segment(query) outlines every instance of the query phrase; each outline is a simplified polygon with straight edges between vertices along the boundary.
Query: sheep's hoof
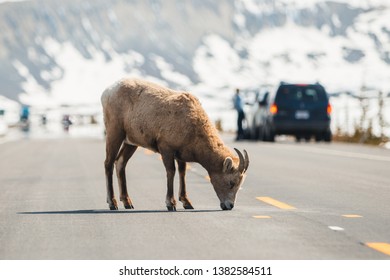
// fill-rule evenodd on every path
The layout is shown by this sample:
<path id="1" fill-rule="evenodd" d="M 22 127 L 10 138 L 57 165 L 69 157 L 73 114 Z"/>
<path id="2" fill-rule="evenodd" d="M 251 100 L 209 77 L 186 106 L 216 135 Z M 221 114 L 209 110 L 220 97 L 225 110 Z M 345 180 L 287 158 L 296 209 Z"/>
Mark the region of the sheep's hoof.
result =
<path id="1" fill-rule="evenodd" d="M 125 209 L 134 209 L 134 206 L 132 205 L 125 205 L 125 207 L 124 205 Z"/>
<path id="2" fill-rule="evenodd" d="M 118 210 L 118 207 L 116 205 L 113 205 L 109 206 L 110 210 Z"/>
<path id="3" fill-rule="evenodd" d="M 176 211 L 176 207 L 174 206 L 167 206 L 168 211 Z"/>
<path id="4" fill-rule="evenodd" d="M 184 197 L 180 197 L 179 200 L 181 202 L 182 202 L 184 210 L 185 209 L 194 209 L 194 208 L 191 203 L 189 199 L 185 196 Z"/>

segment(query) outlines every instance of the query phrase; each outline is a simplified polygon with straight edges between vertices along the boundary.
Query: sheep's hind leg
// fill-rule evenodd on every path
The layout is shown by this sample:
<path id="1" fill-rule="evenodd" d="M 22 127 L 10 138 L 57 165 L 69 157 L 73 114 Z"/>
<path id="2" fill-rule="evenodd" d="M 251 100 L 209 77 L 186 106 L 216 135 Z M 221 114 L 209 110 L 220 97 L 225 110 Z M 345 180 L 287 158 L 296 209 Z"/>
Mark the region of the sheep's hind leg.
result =
<path id="1" fill-rule="evenodd" d="M 161 152 L 162 159 L 165 167 L 166 168 L 167 178 L 167 185 L 166 206 L 168 210 L 169 211 L 176 211 L 176 201 L 174 197 L 173 187 L 174 181 L 174 177 L 176 169 L 175 168 L 174 156 L 172 152 L 166 151 L 168 152 Z"/>
<path id="2" fill-rule="evenodd" d="M 180 181 L 179 197 L 179 201 L 181 201 L 183 205 L 184 209 L 194 209 L 190 201 L 187 196 L 186 187 L 185 177 L 186 171 L 186 162 L 179 160 L 177 160 L 179 173 Z"/>
<path id="3" fill-rule="evenodd" d="M 123 144 L 120 150 L 116 159 L 115 164 L 118 181 L 120 192 L 120 199 L 123 203 L 125 208 L 128 209 L 134 209 L 132 202 L 128 194 L 127 189 L 125 169 L 126 165 L 128 161 L 132 156 L 136 150 L 138 146 L 130 145 L 123 143 Z"/>
<path id="4" fill-rule="evenodd" d="M 122 133 L 113 133 L 109 130 L 107 130 L 106 141 L 106 158 L 104 163 L 105 169 L 106 180 L 107 196 L 107 201 L 110 210 L 118 210 L 117 202 L 114 195 L 113 184 L 113 173 L 114 163 L 117 156 L 119 150 L 122 144 L 124 137 Z"/>

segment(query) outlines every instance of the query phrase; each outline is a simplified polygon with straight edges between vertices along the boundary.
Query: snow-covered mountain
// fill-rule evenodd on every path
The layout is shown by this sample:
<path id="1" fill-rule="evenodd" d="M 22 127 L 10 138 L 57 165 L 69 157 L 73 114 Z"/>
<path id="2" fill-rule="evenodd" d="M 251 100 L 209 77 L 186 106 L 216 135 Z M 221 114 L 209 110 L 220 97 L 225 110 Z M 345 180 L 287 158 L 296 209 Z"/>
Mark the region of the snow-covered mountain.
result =
<path id="1" fill-rule="evenodd" d="M 102 90 L 114 81 L 124 76 L 138 76 L 176 88 L 191 90 L 201 98 L 208 101 L 206 107 L 221 109 L 227 106 L 234 88 L 254 88 L 264 85 L 276 85 L 281 81 L 320 82 L 331 92 L 345 91 L 358 93 L 362 87 L 390 92 L 390 2 L 385 0 L 223 0 L 219 1 L 207 0 L 67 0 L 32 0 L 0 3 L 0 94 L 10 99 L 34 106 L 55 106 L 66 104 L 98 104 Z"/>

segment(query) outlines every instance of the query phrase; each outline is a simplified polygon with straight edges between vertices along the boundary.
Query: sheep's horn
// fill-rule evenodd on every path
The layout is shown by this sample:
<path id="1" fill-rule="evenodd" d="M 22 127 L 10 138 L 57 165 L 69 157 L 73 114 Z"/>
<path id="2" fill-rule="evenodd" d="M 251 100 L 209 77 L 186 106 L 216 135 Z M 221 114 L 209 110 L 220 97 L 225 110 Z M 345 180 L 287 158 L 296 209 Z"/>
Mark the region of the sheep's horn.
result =
<path id="1" fill-rule="evenodd" d="M 238 149 L 234 148 L 234 150 L 235 150 L 239 157 L 239 164 L 238 169 L 240 173 L 243 173 L 245 170 L 245 161 L 244 157 L 240 151 Z"/>
<path id="2" fill-rule="evenodd" d="M 245 160 L 244 171 L 245 173 L 248 168 L 249 164 L 249 158 L 248 154 L 246 150 L 244 150 Z"/>

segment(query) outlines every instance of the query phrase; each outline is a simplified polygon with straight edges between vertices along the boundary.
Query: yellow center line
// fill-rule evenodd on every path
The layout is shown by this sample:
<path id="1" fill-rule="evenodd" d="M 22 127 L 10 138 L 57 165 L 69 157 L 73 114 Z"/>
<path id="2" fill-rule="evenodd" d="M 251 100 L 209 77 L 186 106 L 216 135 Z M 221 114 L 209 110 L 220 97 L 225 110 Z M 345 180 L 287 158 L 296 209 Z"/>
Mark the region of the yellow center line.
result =
<path id="1" fill-rule="evenodd" d="M 351 214 L 350 214 L 341 215 L 344 217 L 349 218 L 362 218 L 362 216 L 361 215 Z"/>
<path id="2" fill-rule="evenodd" d="M 287 210 L 296 209 L 296 208 L 292 206 L 274 199 L 270 197 L 256 197 L 257 200 L 264 202 L 279 208 Z"/>
<path id="3" fill-rule="evenodd" d="M 258 216 L 252 216 L 253 218 L 258 219 L 268 219 L 272 217 L 268 216 L 256 215 Z"/>
<path id="4" fill-rule="evenodd" d="M 388 243 L 365 243 L 365 245 L 382 253 L 388 255 L 390 255 L 390 244 Z"/>

